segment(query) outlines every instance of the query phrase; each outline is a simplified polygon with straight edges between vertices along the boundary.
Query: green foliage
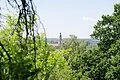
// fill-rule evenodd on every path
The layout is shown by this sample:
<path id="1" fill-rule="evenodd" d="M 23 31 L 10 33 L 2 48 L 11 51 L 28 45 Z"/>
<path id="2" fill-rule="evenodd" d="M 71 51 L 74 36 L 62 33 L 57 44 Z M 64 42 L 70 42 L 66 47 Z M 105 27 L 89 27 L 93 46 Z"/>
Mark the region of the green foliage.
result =
<path id="1" fill-rule="evenodd" d="M 72 74 L 75 74 L 73 76 L 75 80 L 77 80 L 83 77 L 81 74 L 80 70 L 81 62 L 81 57 L 84 52 L 85 52 L 88 45 L 88 42 L 77 39 L 77 37 L 73 35 L 70 35 L 70 38 L 64 41 L 62 45 L 62 49 L 63 48 L 68 50 L 67 53 L 64 54 L 65 59 L 67 60 L 68 64 L 72 70 Z M 84 77 L 85 79 L 85 76 Z M 87 76 L 86 77 L 87 79 Z"/>
<path id="2" fill-rule="evenodd" d="M 6 20 L 6 26 L 3 27 L 0 31 L 0 80 L 112 80 L 117 79 L 115 80 L 120 80 L 120 27 L 119 29 L 120 22 L 120 4 L 116 4 L 114 7 L 114 13 L 111 15 L 104 15 L 102 16 L 102 20 L 99 20 L 95 26 L 94 25 L 95 30 L 92 35 L 92 37 L 99 40 L 98 46 L 89 48 L 88 50 L 88 46 L 91 45 L 86 41 L 79 40 L 76 36 L 70 34 L 70 38 L 69 38 L 63 42 L 60 48 L 56 48 L 52 46 L 46 44 L 45 38 L 45 34 L 43 33 L 34 35 L 34 25 L 31 25 L 31 20 L 27 20 L 27 24 L 28 32 L 31 32 L 28 36 L 28 38 L 24 37 L 26 32 L 26 26 L 22 20 L 20 25 L 16 25 L 17 23 L 18 18 L 14 17 L 16 16 L 7 15 Z M 34 22 L 36 21 L 34 18 Z"/>
<path id="3" fill-rule="evenodd" d="M 100 43 L 98 44 L 101 50 L 103 50 L 105 52 L 106 51 L 107 53 L 107 50 L 111 47 L 109 46 L 115 42 L 120 38 L 120 31 L 119 27 L 120 21 L 120 16 L 119 12 L 120 4 L 116 4 L 114 7 L 114 13 L 111 15 L 104 15 L 102 16 L 102 20 L 99 20 L 95 26 L 94 25 L 95 30 L 92 35 L 93 38 L 101 40 L 100 41 Z"/>
<path id="4" fill-rule="evenodd" d="M 51 58 L 52 60 L 55 59 L 55 61 L 51 61 L 51 62 L 55 62 L 56 64 L 56 65 L 52 71 L 51 70 L 51 74 L 49 80 L 71 80 L 72 79 L 72 75 L 71 72 L 72 74 L 70 67 L 69 67 L 67 62 L 66 61 L 64 57 L 64 54 L 68 52 L 65 50 L 57 50 L 53 53 L 54 57 L 52 55 Z"/>
<path id="5" fill-rule="evenodd" d="M 98 43 L 98 47 L 97 51 L 93 50 L 94 51 L 90 52 L 91 57 L 87 58 L 89 62 L 90 60 L 91 62 L 89 63 L 93 63 L 89 65 L 87 61 L 86 64 L 87 62 L 87 68 L 90 67 L 90 69 L 88 71 L 87 75 L 91 78 L 99 80 L 110 80 L 108 79 L 112 80 L 114 79 L 118 80 L 120 79 L 119 75 L 120 77 L 119 66 L 120 66 L 119 61 L 120 61 L 119 59 L 120 55 L 119 53 L 119 49 L 120 43 L 119 45 L 120 39 L 119 41 L 120 35 L 120 31 L 118 30 L 120 30 L 119 26 L 120 18 L 119 7 L 120 9 L 120 4 L 116 4 L 114 7 L 114 13 L 111 15 L 105 15 L 107 16 L 103 15 L 102 18 L 102 20 L 99 20 L 95 26 L 94 25 L 95 30 L 92 35 L 92 37 L 99 40 L 100 42 Z M 88 56 L 90 55 L 85 55 Z"/>
<path id="6" fill-rule="evenodd" d="M 44 34 L 39 34 L 35 36 L 35 38 L 36 42 L 34 46 L 34 42 L 33 39 L 34 38 L 30 37 L 26 40 L 27 39 L 23 37 L 24 35 L 24 26 L 20 27 L 22 26 L 18 27 L 16 24 L 16 20 L 18 20 L 13 16 L 8 15 L 7 20 L 7 24 L 5 28 L 0 31 L 0 54 L 1 52 L 0 59 L 0 72 L 1 77 L 0 77 L 2 80 L 6 80 L 10 79 L 15 80 L 32 79 L 37 80 L 35 79 L 44 80 L 42 79 L 46 80 L 50 79 L 51 80 L 54 78 L 56 80 L 57 80 L 61 77 L 62 80 L 70 79 L 70 77 L 68 77 L 71 72 L 70 71 L 66 61 L 63 56 L 64 52 L 66 52 L 66 50 L 52 50 L 48 49 L 51 47 L 44 45 L 46 44 L 45 41 Z M 36 51 L 36 55 L 35 52 L 34 47 L 35 46 Z M 61 72 L 62 74 L 62 75 L 60 74 Z"/>

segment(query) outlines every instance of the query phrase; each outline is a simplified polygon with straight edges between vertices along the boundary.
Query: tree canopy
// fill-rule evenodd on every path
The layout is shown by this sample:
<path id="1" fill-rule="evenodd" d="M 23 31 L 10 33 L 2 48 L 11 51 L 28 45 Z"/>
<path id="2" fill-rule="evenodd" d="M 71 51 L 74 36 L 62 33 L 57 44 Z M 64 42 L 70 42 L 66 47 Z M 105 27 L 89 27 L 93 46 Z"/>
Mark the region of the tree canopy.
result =
<path id="1" fill-rule="evenodd" d="M 66 39 L 62 39 L 61 46 L 56 48 L 56 47 L 49 45 L 46 41 L 46 37 L 45 33 L 41 33 L 35 32 L 35 29 L 37 29 L 36 25 L 38 18 L 33 4 L 33 0 L 7 0 L 14 9 L 16 5 L 17 10 L 18 8 L 19 14 L 17 15 L 7 14 L 5 19 L 6 23 L 6 24 L 0 31 L 0 80 L 112 80 L 117 79 L 115 80 L 120 80 L 120 27 L 120 4 L 115 4 L 114 7 L 114 11 L 112 15 L 103 15 L 101 20 L 98 20 L 98 21 L 94 27 L 95 30 L 93 31 L 92 38 L 99 40 L 97 46 L 87 47 L 91 44 L 87 41 L 82 40 L 78 39 L 76 35 L 70 35 L 70 38 Z"/>

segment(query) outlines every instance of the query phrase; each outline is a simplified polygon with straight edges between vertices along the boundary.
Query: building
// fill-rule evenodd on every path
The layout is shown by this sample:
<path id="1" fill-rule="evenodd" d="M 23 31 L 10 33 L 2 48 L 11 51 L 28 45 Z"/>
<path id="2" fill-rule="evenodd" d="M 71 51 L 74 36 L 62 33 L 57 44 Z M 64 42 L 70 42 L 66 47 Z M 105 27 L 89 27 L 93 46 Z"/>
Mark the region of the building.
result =
<path id="1" fill-rule="evenodd" d="M 59 39 L 57 39 L 57 42 L 55 39 L 50 42 L 54 42 L 55 43 L 51 43 L 49 44 L 55 47 L 58 47 L 62 45 L 62 34 L 60 32 Z"/>

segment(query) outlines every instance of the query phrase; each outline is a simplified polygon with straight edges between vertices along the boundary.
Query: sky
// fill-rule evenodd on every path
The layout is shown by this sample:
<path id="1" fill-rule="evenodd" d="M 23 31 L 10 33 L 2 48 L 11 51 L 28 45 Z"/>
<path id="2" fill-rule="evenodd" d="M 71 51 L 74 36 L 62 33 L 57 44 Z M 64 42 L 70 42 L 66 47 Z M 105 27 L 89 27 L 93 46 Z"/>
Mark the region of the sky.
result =
<path id="1" fill-rule="evenodd" d="M 90 33 L 91 35 L 94 29 L 93 26 L 96 24 L 97 20 L 100 20 L 102 15 L 112 14 L 114 7 L 113 7 L 115 3 L 119 3 L 120 1 L 118 0 L 34 0 L 34 4 L 35 3 L 38 15 L 41 17 L 41 20 L 45 27 L 47 33 L 47 37 L 53 38 L 57 38 L 59 37 L 59 33 L 61 32 L 63 37 L 68 37 L 72 34 L 77 36 L 79 38 L 90 38 Z"/>
<path id="2" fill-rule="evenodd" d="M 37 14 L 40 16 L 41 20 L 44 25 L 47 35 L 48 38 L 59 38 L 60 31 L 61 33 L 63 38 L 66 38 L 70 36 L 68 35 L 74 35 L 78 37 L 79 38 L 90 38 L 90 36 L 94 30 L 93 26 L 97 23 L 98 20 L 100 20 L 102 15 L 112 14 L 114 9 L 114 4 L 120 2 L 119 0 L 33 0 L 36 7 Z M 3 1 L 2 0 L 0 4 L 3 8 L 5 5 Z M 39 28 L 42 29 L 42 28 L 43 27 Z M 7 0 L 3 0 L 5 1 Z"/>

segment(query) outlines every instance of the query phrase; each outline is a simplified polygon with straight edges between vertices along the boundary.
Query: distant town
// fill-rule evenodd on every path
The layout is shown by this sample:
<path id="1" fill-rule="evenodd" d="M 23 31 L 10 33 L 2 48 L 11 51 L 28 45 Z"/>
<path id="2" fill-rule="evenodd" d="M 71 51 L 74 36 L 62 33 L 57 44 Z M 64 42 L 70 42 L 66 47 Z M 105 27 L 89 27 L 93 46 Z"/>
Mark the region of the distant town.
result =
<path id="1" fill-rule="evenodd" d="M 59 46 L 60 44 L 59 40 L 60 42 L 60 39 L 58 38 L 47 38 L 48 43 L 53 46 Z M 79 38 L 77 39 L 79 40 L 86 41 L 92 45 L 98 45 L 96 44 L 100 41 L 90 38 L 85 39 Z M 61 42 L 63 42 L 68 39 L 70 38 L 63 38 Z"/>

